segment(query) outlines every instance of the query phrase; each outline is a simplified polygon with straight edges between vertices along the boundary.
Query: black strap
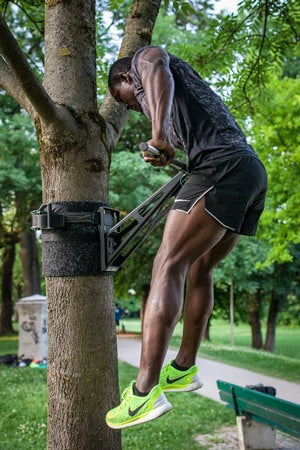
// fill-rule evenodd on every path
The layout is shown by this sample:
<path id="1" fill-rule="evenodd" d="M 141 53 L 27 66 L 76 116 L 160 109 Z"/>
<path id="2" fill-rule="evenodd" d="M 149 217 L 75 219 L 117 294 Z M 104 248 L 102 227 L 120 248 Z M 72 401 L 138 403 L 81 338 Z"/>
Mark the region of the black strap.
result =
<path id="1" fill-rule="evenodd" d="M 31 212 L 32 218 L 32 229 L 47 230 L 62 228 L 65 228 L 69 224 L 76 223 L 96 225 L 99 225 L 101 220 L 100 213 L 97 209 L 92 211 L 84 211 L 80 210 L 80 207 L 73 207 L 69 205 L 65 206 L 62 204 L 55 204 L 50 203 L 39 206 L 40 208 Z"/>

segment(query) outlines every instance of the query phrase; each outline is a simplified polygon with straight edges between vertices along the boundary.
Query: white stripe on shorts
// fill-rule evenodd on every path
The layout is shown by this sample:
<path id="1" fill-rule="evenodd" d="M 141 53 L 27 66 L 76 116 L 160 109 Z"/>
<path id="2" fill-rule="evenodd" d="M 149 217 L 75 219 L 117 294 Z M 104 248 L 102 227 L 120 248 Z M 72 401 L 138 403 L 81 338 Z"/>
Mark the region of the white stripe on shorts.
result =
<path id="1" fill-rule="evenodd" d="M 176 209 L 176 211 L 182 212 L 186 214 L 189 214 L 192 209 L 201 198 L 208 192 L 212 189 L 214 188 L 214 186 L 210 186 L 205 192 L 201 194 L 199 198 L 197 198 L 188 211 L 183 211 L 179 209 Z M 190 200 L 176 199 L 175 199 L 174 203 L 176 203 L 178 201 L 188 201 Z"/>

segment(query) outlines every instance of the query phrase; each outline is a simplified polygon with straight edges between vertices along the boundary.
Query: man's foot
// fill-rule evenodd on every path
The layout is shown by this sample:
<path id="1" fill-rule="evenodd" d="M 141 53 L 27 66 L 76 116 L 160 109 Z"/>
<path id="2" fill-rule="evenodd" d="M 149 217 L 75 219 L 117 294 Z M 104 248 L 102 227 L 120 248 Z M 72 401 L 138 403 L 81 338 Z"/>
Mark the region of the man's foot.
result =
<path id="1" fill-rule="evenodd" d="M 163 392 L 160 385 L 154 386 L 150 393 L 145 396 L 139 396 L 135 395 L 133 390 L 134 382 L 132 382 L 124 391 L 122 395 L 122 401 L 119 406 L 109 411 L 106 416 L 106 422 L 109 427 L 115 429 L 119 429 L 128 427 L 143 423 L 154 419 L 160 416 L 166 412 L 172 409 L 172 405 L 168 401 Z"/>
<path id="2" fill-rule="evenodd" d="M 198 369 L 197 365 L 193 365 L 193 366 L 186 370 L 179 370 L 175 369 L 172 365 L 172 360 L 167 365 L 163 367 L 160 376 L 160 384 L 163 391 L 174 392 L 184 392 L 197 390 L 203 386 L 198 373 Z"/>

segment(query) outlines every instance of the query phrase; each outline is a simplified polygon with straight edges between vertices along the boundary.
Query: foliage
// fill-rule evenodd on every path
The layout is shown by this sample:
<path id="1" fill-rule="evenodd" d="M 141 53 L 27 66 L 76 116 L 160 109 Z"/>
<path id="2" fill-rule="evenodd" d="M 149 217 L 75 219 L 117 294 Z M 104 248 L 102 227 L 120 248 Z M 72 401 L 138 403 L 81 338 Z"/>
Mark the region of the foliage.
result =
<path id="1" fill-rule="evenodd" d="M 0 102 L 2 103 L 4 111 L 0 115 L 0 132 L 1 136 L 0 151 L 0 246 L 6 246 L 12 234 L 17 235 L 28 226 L 30 218 L 30 211 L 38 206 L 41 202 L 41 182 L 39 162 L 39 154 L 37 142 L 33 125 L 27 115 L 10 100 L 9 96 L 5 95 L 0 95 Z M 18 299 L 21 292 L 21 287 L 23 283 L 22 276 L 22 270 L 20 258 L 17 251 L 14 269 L 13 283 L 14 291 L 13 296 Z"/>
<path id="2" fill-rule="evenodd" d="M 22 113 L 18 113 L 7 117 L 0 117 L 0 133 L 2 138 L 0 144 L 0 191 L 2 210 L 7 213 L 15 206 L 16 196 L 21 193 L 26 193 L 26 203 L 28 207 L 28 214 L 31 207 L 36 206 L 40 200 L 41 194 L 41 184 L 39 162 L 39 153 L 34 128 L 28 116 Z"/>
<path id="3" fill-rule="evenodd" d="M 13 32 L 15 37 L 20 45 L 28 61 L 38 77 L 41 79 L 43 72 L 44 50 L 44 2 L 41 0 L 18 0 L 14 1 L 8 0 L 2 0 L 0 3 L 0 12 L 2 12 L 8 25 Z"/>
<path id="4" fill-rule="evenodd" d="M 294 79 L 286 77 L 280 78 L 274 75 L 265 89 L 258 108 L 250 125 L 251 138 L 256 149 L 263 160 L 268 171 L 269 184 L 266 207 L 262 217 L 259 236 L 272 246 L 267 261 L 268 265 L 274 261 L 283 262 L 292 260 L 289 250 L 291 243 L 300 244 L 299 230 L 300 220 L 299 214 L 300 202 L 300 193 L 298 187 L 298 181 L 300 177 L 300 142 L 299 133 L 300 121 L 299 117 L 300 109 L 299 95 L 300 79 Z"/>

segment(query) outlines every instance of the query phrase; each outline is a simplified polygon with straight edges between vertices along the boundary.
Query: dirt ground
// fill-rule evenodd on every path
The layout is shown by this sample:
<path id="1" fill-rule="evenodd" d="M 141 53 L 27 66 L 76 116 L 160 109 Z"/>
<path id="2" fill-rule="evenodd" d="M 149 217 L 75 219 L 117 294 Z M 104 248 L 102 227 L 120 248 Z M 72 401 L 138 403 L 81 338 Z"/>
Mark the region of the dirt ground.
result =
<path id="1" fill-rule="evenodd" d="M 237 429 L 236 427 L 224 427 L 221 428 L 213 434 L 206 434 L 198 436 L 195 439 L 200 445 L 205 446 L 211 450 L 238 450 L 240 449 L 239 445 Z M 276 437 L 276 450 L 300 450 L 300 441 L 285 434 L 277 432 Z"/>

